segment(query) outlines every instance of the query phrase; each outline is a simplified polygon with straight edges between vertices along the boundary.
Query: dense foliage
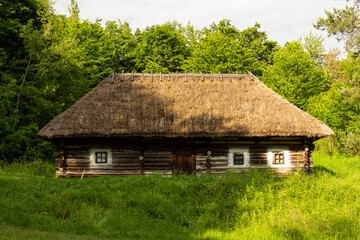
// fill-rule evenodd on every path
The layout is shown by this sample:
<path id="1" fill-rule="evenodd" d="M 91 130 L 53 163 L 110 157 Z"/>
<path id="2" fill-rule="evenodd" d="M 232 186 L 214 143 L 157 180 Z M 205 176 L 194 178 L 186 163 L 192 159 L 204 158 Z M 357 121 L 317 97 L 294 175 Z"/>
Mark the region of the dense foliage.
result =
<path id="1" fill-rule="evenodd" d="M 120 178 L 109 177 L 64 179 L 54 179 L 53 165 L 38 161 L 28 164 L 9 164 L 0 169 L 0 230 L 2 239 L 224 239 L 357 239 L 360 234 L 360 224 L 359 209 L 360 187 L 356 183 L 360 178 L 359 157 L 334 156 L 314 154 L 314 174 L 310 175 L 300 172 L 284 178 L 276 177 L 266 172 L 253 171 L 246 175 L 229 174 L 222 177 L 206 175 L 200 177 L 179 175 L 166 178 L 159 176 L 136 176 Z M 62 222 L 62 218 L 67 205 L 68 209 Z"/>
<path id="2" fill-rule="evenodd" d="M 282 48 L 274 41 L 269 40 L 265 32 L 261 31 L 258 22 L 252 27 L 239 30 L 226 19 L 199 30 L 190 25 L 184 26 L 177 22 L 170 22 L 133 31 L 127 22 L 117 21 L 109 21 L 104 24 L 99 20 L 92 22 L 79 18 L 79 9 L 76 0 L 72 0 L 69 9 L 69 16 L 60 15 L 55 13 L 50 2 L 46 0 L 34 0 L 18 1 L 0 0 L 0 36 L 3 43 L 0 48 L 0 161 L 47 159 L 53 159 L 53 150 L 50 144 L 43 141 L 36 136 L 37 131 L 53 118 L 71 105 L 113 71 L 173 72 L 233 72 L 246 73 L 250 71 L 260 78 L 263 82 L 293 103 L 322 120 L 336 131 L 336 137 L 325 141 L 331 141 L 331 150 L 335 149 L 352 153 L 360 153 L 359 105 L 360 94 L 359 85 L 360 62 L 358 58 L 359 40 L 359 2 L 354 0 L 354 5 L 344 10 L 336 10 L 326 13 L 326 18 L 320 18 L 314 26 L 347 41 L 348 58 L 338 59 L 336 52 L 325 53 L 321 38 L 312 34 L 305 36 L 300 40 L 288 42 Z"/>

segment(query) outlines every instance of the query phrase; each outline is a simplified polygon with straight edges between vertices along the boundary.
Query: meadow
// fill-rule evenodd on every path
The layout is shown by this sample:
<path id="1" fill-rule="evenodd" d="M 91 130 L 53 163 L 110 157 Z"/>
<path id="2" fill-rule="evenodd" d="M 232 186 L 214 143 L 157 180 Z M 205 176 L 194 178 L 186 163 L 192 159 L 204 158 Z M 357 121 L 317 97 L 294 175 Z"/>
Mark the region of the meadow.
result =
<path id="1" fill-rule="evenodd" d="M 360 156 L 350 157 L 343 155 L 331 155 L 320 153 L 314 153 L 314 172 L 310 174 L 299 171 L 284 177 L 277 177 L 266 171 L 252 171 L 247 175 L 228 174 L 221 177 L 206 175 L 200 177 L 179 175 L 171 177 L 151 176 L 111 177 L 60 179 L 54 178 L 54 164 L 40 162 L 8 164 L 0 166 L 0 239 L 193 239 L 357 239 L 360 233 Z M 66 205 L 68 209 L 63 221 L 62 219 Z"/>

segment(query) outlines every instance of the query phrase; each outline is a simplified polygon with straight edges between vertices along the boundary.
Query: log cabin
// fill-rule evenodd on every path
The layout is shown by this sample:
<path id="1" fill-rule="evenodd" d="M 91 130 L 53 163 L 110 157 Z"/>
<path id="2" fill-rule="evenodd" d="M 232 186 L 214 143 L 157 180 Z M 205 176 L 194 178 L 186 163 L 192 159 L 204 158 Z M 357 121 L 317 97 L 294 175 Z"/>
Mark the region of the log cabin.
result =
<path id="1" fill-rule="evenodd" d="M 313 166 L 312 155 L 315 140 L 334 134 L 332 130 L 323 123 L 300 109 L 270 89 L 252 74 L 164 74 L 120 73 L 108 76 L 94 88 L 65 111 L 56 117 L 38 132 L 38 136 L 51 142 L 55 147 L 56 155 L 55 164 L 57 177 L 116 175 L 162 174 L 167 175 L 186 173 L 199 175 L 207 173 L 222 174 L 229 170 L 243 172 L 252 168 L 269 169 L 280 174 L 299 169 L 311 171 Z"/>

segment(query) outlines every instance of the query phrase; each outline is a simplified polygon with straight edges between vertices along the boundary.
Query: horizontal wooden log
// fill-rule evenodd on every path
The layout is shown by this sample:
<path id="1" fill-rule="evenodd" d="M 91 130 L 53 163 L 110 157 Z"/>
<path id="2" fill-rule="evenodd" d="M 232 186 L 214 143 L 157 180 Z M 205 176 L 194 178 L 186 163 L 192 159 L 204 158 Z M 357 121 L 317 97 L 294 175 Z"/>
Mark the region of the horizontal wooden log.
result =
<path id="1" fill-rule="evenodd" d="M 68 152 L 64 151 L 63 156 L 75 156 L 79 155 L 90 156 L 90 152 L 89 151 L 85 152 Z M 60 157 L 61 154 L 60 154 L 57 156 L 55 157 Z"/>
<path id="2" fill-rule="evenodd" d="M 266 165 L 269 163 L 266 161 L 252 161 L 251 160 L 250 165 L 255 165 L 253 166 L 260 165 Z"/>
<path id="3" fill-rule="evenodd" d="M 196 157 L 196 162 L 206 162 L 208 160 L 206 159 L 197 159 Z"/>
<path id="4" fill-rule="evenodd" d="M 140 167 L 95 167 L 97 168 L 89 167 L 66 167 L 67 170 L 90 170 L 88 171 L 97 170 L 102 171 L 109 170 L 113 171 L 132 170 L 140 170 Z"/>
<path id="5" fill-rule="evenodd" d="M 268 156 L 267 155 L 261 156 L 254 156 L 250 155 L 250 160 L 254 159 L 255 160 L 261 160 L 268 159 Z"/>
<path id="6" fill-rule="evenodd" d="M 142 173 L 140 172 L 124 172 L 120 173 L 85 173 L 84 176 L 92 176 L 90 177 L 99 176 L 124 176 L 139 175 Z M 82 173 L 73 173 L 72 172 L 62 175 L 57 176 L 59 177 L 81 177 L 82 175 Z"/>
<path id="7" fill-rule="evenodd" d="M 196 167 L 197 172 L 199 170 L 203 170 L 207 171 L 207 167 Z"/>
<path id="8" fill-rule="evenodd" d="M 90 163 L 90 160 L 88 159 L 66 159 L 66 163 L 69 164 L 86 164 Z"/>
<path id="9" fill-rule="evenodd" d="M 113 147 L 112 152 L 115 154 L 137 154 L 141 152 L 138 150 L 130 150 L 114 149 Z"/>
<path id="10" fill-rule="evenodd" d="M 227 162 L 210 162 L 210 165 L 211 167 L 216 166 L 228 166 L 229 163 Z"/>
<path id="11" fill-rule="evenodd" d="M 158 174 L 161 175 L 172 175 L 172 171 L 167 170 L 163 171 L 165 170 L 153 170 L 151 171 L 144 171 L 143 174 L 146 175 Z"/>
<path id="12" fill-rule="evenodd" d="M 68 162 L 90 162 L 90 159 L 89 158 L 85 159 L 87 158 L 78 158 L 80 159 L 74 158 L 66 158 L 64 159 Z"/>
<path id="13" fill-rule="evenodd" d="M 71 164 L 67 163 L 67 165 L 66 163 L 67 167 L 90 167 L 90 166 L 89 162 L 88 164 L 83 164 L 73 163 Z"/>
<path id="14" fill-rule="evenodd" d="M 155 157 L 151 157 L 145 156 L 144 159 L 146 161 L 171 161 L 172 159 L 172 157 L 171 156 Z"/>
<path id="15" fill-rule="evenodd" d="M 170 160 L 158 160 L 154 159 L 150 160 L 149 159 L 145 160 L 144 158 L 144 163 L 166 163 L 171 164 L 172 161 Z"/>
<path id="16" fill-rule="evenodd" d="M 167 166 L 160 166 L 162 167 L 158 166 L 160 167 L 143 167 L 144 170 L 150 170 L 148 171 L 155 170 L 172 170 L 172 167 L 171 166 L 165 167 Z"/>
<path id="17" fill-rule="evenodd" d="M 144 162 L 144 167 L 151 167 L 166 166 L 172 166 L 172 163 L 170 162 L 154 162 L 150 163 L 148 162 Z"/>
<path id="18" fill-rule="evenodd" d="M 144 153 L 145 157 L 147 155 L 155 155 L 153 156 L 160 155 L 172 155 L 172 152 L 168 151 L 160 152 L 162 151 L 156 152 L 158 151 L 145 151 Z"/>
<path id="19" fill-rule="evenodd" d="M 249 152 L 250 155 L 254 156 L 258 156 L 267 155 L 268 154 L 267 150 L 266 152 L 262 152 L 258 151 L 260 152 Z"/>
<path id="20" fill-rule="evenodd" d="M 210 166 L 209 169 L 210 171 L 219 170 L 226 170 L 230 167 L 228 166 Z"/>
<path id="21" fill-rule="evenodd" d="M 112 157 L 115 158 L 126 158 L 124 159 L 129 158 L 139 158 L 140 154 L 138 155 L 123 154 L 112 154 Z"/>
<path id="22" fill-rule="evenodd" d="M 85 171 L 85 175 L 94 174 L 105 174 L 103 175 L 110 174 L 139 174 L 142 172 L 139 170 L 121 170 L 123 171 L 108 169 L 104 169 L 106 170 L 100 169 L 89 169 Z M 83 169 L 79 170 L 68 170 L 67 173 L 70 174 L 81 174 L 83 173 Z"/>
<path id="23" fill-rule="evenodd" d="M 140 167 L 141 165 L 141 163 L 140 162 L 132 163 L 114 163 L 113 161 L 112 166 L 115 167 Z"/>
<path id="24" fill-rule="evenodd" d="M 125 159 L 113 158 L 112 161 L 114 163 L 137 163 L 141 161 L 137 158 L 138 159 L 130 159 L 132 158 Z"/>
<path id="25" fill-rule="evenodd" d="M 68 157 L 69 158 L 89 158 L 90 154 L 81 154 L 83 153 L 79 154 L 71 154 L 64 152 L 64 156 Z"/>

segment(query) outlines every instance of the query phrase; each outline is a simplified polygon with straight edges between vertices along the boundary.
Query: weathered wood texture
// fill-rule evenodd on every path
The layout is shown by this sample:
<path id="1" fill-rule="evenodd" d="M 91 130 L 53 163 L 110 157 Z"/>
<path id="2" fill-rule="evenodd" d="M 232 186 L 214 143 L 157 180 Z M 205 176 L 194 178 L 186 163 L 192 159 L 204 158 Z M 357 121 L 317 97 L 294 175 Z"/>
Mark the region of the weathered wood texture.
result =
<path id="1" fill-rule="evenodd" d="M 172 152 L 170 151 L 158 150 L 149 150 L 144 152 L 144 170 L 143 174 L 147 175 L 152 174 L 171 175 L 172 173 Z"/>
<path id="2" fill-rule="evenodd" d="M 175 172 L 186 173 L 190 173 L 194 172 L 198 175 L 209 173 L 214 174 L 223 174 L 229 170 L 239 172 L 245 172 L 252 168 L 269 169 L 268 160 L 268 150 L 274 148 L 287 149 L 289 152 L 286 166 L 281 166 L 276 168 L 272 168 L 272 171 L 282 174 L 299 169 L 304 169 L 311 172 L 312 166 L 312 161 L 311 156 L 313 149 L 312 143 L 303 143 L 297 139 L 296 141 L 289 140 L 258 142 L 260 141 L 223 141 L 218 139 L 215 141 L 195 141 L 190 139 L 184 141 L 188 145 L 181 145 L 181 141 L 174 142 L 161 140 L 157 140 L 145 142 L 137 140 L 119 140 L 115 141 L 107 140 L 78 141 L 74 140 L 68 140 L 63 144 L 57 143 L 55 165 L 57 177 L 80 177 L 85 170 L 84 176 L 115 175 L 119 176 L 136 175 L 144 174 L 145 175 L 154 174 L 171 175 Z M 250 156 L 250 167 L 246 168 L 232 167 L 229 165 L 230 161 L 228 153 L 230 147 L 247 148 Z M 90 160 L 90 152 L 93 146 L 111 150 L 112 160 L 112 164 L 100 165 L 92 164 Z"/>

